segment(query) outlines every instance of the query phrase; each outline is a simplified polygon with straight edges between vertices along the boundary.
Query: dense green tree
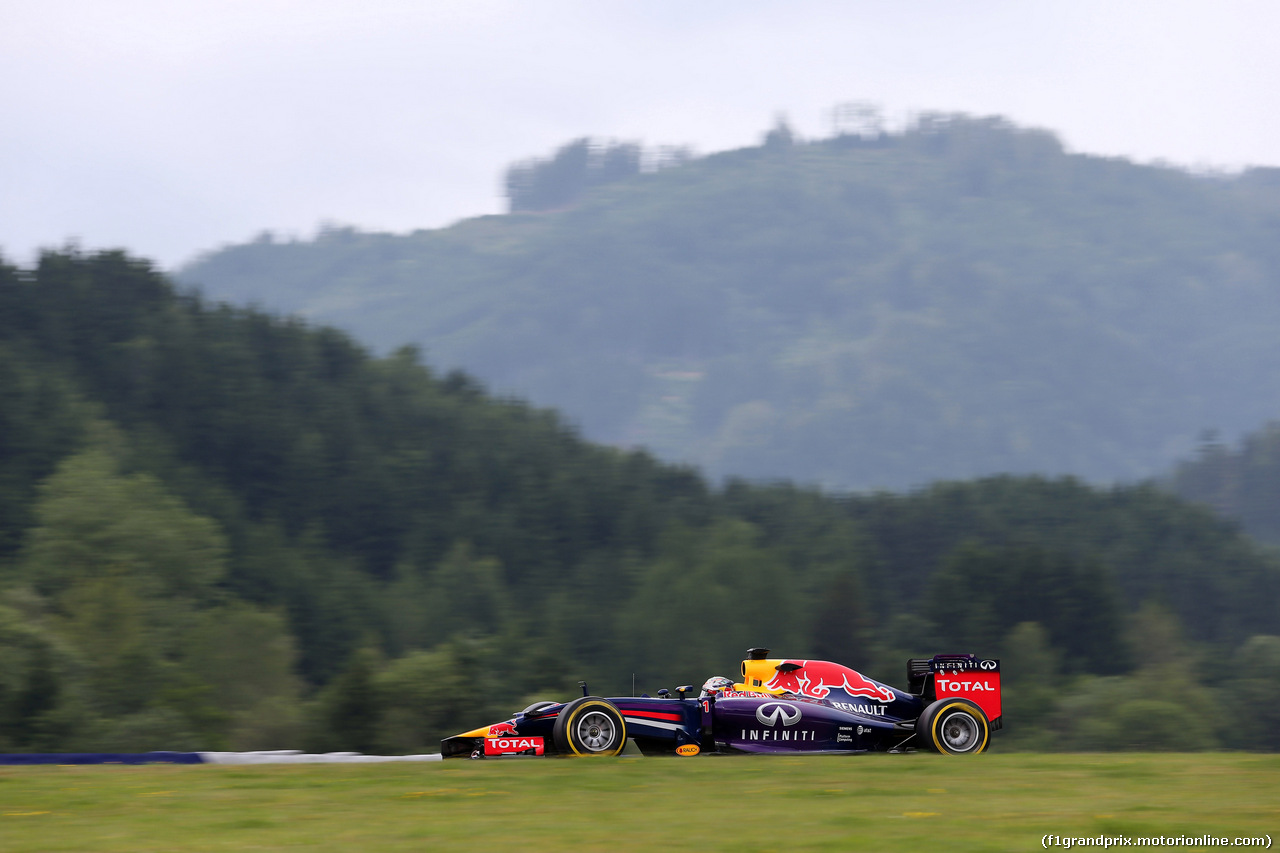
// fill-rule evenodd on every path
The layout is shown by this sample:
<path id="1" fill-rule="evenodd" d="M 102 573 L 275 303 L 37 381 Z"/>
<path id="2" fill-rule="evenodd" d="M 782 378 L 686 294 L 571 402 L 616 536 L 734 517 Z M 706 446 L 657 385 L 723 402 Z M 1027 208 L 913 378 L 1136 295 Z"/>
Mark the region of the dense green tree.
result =
<path id="1" fill-rule="evenodd" d="M 236 714 L 248 712 L 257 702 L 279 697 L 296 702 L 291 638 L 277 619 L 242 605 L 224 605 L 219 585 L 226 572 L 227 542 L 215 522 L 195 514 L 148 473 L 124 473 L 119 456 L 124 440 L 117 432 L 97 423 L 95 444 L 65 459 L 41 486 L 34 514 L 36 522 L 10 580 L 25 584 L 48 602 L 47 624 L 75 654 L 79 699 L 98 717 L 107 721 L 104 740 L 117 730 L 132 743 L 151 743 L 144 730 L 153 723 L 185 742 L 220 746 Z M 26 725 L 35 726 L 67 688 L 53 672 L 49 649 L 41 647 L 36 670 L 49 709 L 27 701 Z"/>
<path id="2" fill-rule="evenodd" d="M 1245 436 L 1234 450 L 1212 440 L 1203 443 L 1197 456 L 1178 465 L 1168 484 L 1173 491 L 1186 499 L 1208 505 L 1221 514 L 1238 522 L 1251 534 L 1271 544 L 1280 544 L 1280 422 L 1273 422 Z"/>
<path id="3" fill-rule="evenodd" d="M 1280 637 L 1259 635 L 1252 638 L 1239 648 L 1228 666 L 1232 677 L 1223 683 L 1220 695 L 1234 710 L 1223 729 L 1223 738 L 1229 746 L 1244 749 L 1263 749 L 1275 752 L 1280 751 Z"/>
<path id="4" fill-rule="evenodd" d="M 1055 706 L 1049 718 L 1047 742 L 1057 749 L 1086 750 L 1194 751 L 1213 748 L 1221 744 L 1216 729 L 1223 723 L 1222 704 L 1196 679 L 1194 650 L 1187 645 L 1176 619 L 1157 606 L 1148 605 L 1131 618 L 1130 635 L 1140 666 L 1130 677 L 1090 677 L 1082 679 Z"/>
<path id="5" fill-rule="evenodd" d="M 292 737 L 295 744 L 300 730 L 299 707 L 301 684 L 297 674 L 295 643 L 283 618 L 239 602 L 199 612 L 183 635 L 180 650 L 182 666 L 190 685 L 188 696 L 200 704 L 187 712 L 190 717 L 204 715 L 207 727 L 214 728 L 232 749 L 287 749 L 288 743 L 273 742 L 271 738 Z"/>
<path id="6" fill-rule="evenodd" d="M 501 566 L 491 558 L 476 558 L 470 545 L 459 542 L 426 577 L 427 598 L 419 602 L 427 627 L 427 635 L 421 647 L 429 647 L 469 633 L 488 635 L 499 633 L 511 618 L 514 604 L 509 598 L 502 576 Z"/>
<path id="7" fill-rule="evenodd" d="M 670 532 L 661 558 L 644 573 L 626 611 L 628 644 L 640 684 L 650 685 L 662 677 L 699 685 L 709 674 L 737 675 L 727 668 L 753 646 L 798 650 L 804 647 L 807 630 L 800 611 L 802 580 L 757 545 L 758 532 L 743 521 L 724 521 L 707 530 L 677 529 Z"/>
<path id="8" fill-rule="evenodd" d="M 1069 671 L 1118 672 L 1126 670 L 1129 657 L 1123 640 L 1122 605 L 1109 575 L 1097 562 L 1079 562 L 1029 547 L 992 551 L 970 544 L 957 550 L 932 579 L 927 612 L 942 636 L 957 647 L 972 651 L 994 648 L 1018 623 L 1029 620 L 1040 623 L 1047 630 L 1052 644 L 1064 652 L 1063 666 Z"/>
<path id="9" fill-rule="evenodd" d="M 160 482 L 145 473 L 124 474 L 110 449 L 95 447 L 66 458 L 42 485 L 35 511 L 36 525 L 30 532 L 16 576 L 59 604 L 89 582 L 127 577 L 142 595 L 164 600 L 169 607 L 208 602 L 225 572 L 227 544 L 215 522 L 195 514 L 165 490 Z"/>
<path id="10" fill-rule="evenodd" d="M 110 446 L 121 439 L 101 426 L 102 440 L 95 446 L 66 458 L 42 485 L 35 511 L 37 526 L 32 528 L 13 579 L 27 584 L 51 603 L 52 623 L 84 663 L 84 678 L 93 711 L 104 718 L 122 718 L 176 702 L 193 716 L 192 727 L 208 726 L 218 714 L 203 704 L 193 704 L 179 664 L 180 644 L 192 617 L 218 599 L 216 585 L 225 571 L 226 542 L 214 522 L 193 513 L 147 474 L 124 474 Z"/>
<path id="11" fill-rule="evenodd" d="M 61 373 L 40 364 L 27 347 L 0 338 L 0 561 L 10 557 L 18 548 L 23 531 L 34 522 L 31 514 L 37 484 L 51 473 L 57 462 L 77 445 L 92 414 L 91 407 L 84 404 L 74 392 L 74 387 Z M 0 264 L 0 278 L 7 270 Z M 0 280 L 0 293 L 6 287 Z"/>
<path id="12" fill-rule="evenodd" d="M 442 738 L 468 730 L 519 710 L 496 699 L 506 692 L 493 682 L 493 657 L 491 648 L 468 640 L 442 644 L 430 652 L 413 652 L 391 663 L 377 675 L 375 689 L 381 708 L 379 739 L 381 748 L 394 753 L 437 752 Z"/>
<path id="13" fill-rule="evenodd" d="M 363 648 L 351 655 L 344 669 L 335 676 L 319 695 L 312 730 L 310 747 L 318 751 L 331 751 L 340 748 L 372 753 L 376 751 L 383 707 L 375 690 L 375 678 L 382 664 L 381 656 L 375 649 Z"/>
<path id="14" fill-rule="evenodd" d="M 569 205 L 590 188 L 630 178 L 640 173 L 642 152 L 638 145 L 627 143 L 613 143 L 604 145 L 582 138 L 564 145 L 548 160 L 531 159 L 511 166 L 506 172 L 505 187 L 512 212 L 551 210 Z"/>
<path id="15" fill-rule="evenodd" d="M 11 602 L 0 603 L 0 709 L 0 749 L 7 751 L 47 751 L 63 745 L 80 733 L 89 719 L 81 683 L 82 662 L 61 636 L 39 617 L 40 604 L 30 599 L 14 607 Z"/>
<path id="16" fill-rule="evenodd" d="M 1046 630 L 1038 622 L 1022 622 L 1009 632 L 1000 647 L 1002 704 L 1002 715 L 1008 726 L 1007 738 L 1015 747 L 1040 749 L 1049 748 L 1053 744 L 1043 724 L 1068 683 L 1060 670 L 1059 654 L 1055 649 Z"/>
<path id="17" fill-rule="evenodd" d="M 911 609 L 933 587 L 932 573 L 966 542 L 988 549 L 1033 548 L 1080 566 L 1099 565 L 1120 594 L 1124 609 L 1135 610 L 1145 602 L 1157 602 L 1174 613 L 1193 639 L 1234 647 L 1252 634 L 1270 632 L 1280 615 L 1273 604 L 1280 596 L 1280 562 L 1251 544 L 1232 525 L 1149 486 L 1121 486 L 1100 490 L 1071 479 L 997 477 L 962 483 L 940 483 L 907 495 L 881 494 L 847 500 L 850 515 L 861 524 L 877 564 L 878 594 L 890 610 Z"/>

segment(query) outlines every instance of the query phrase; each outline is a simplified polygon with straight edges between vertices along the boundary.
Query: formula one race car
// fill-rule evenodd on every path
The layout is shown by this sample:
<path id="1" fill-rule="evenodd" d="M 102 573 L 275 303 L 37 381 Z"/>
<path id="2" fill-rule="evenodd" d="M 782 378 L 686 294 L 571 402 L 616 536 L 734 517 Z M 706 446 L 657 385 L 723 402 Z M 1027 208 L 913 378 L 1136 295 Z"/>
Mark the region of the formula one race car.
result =
<path id="1" fill-rule="evenodd" d="M 585 695 L 568 703 L 537 702 L 507 720 L 442 740 L 443 758 L 521 755 L 619 755 L 631 738 L 644 755 L 718 753 L 853 753 L 923 749 L 951 755 L 979 754 L 987 748 L 992 732 L 1002 727 L 999 661 L 967 655 L 942 655 L 908 661 L 908 692 L 893 688 L 839 664 L 813 660 L 768 659 L 769 649 L 750 649 L 741 669 L 741 684 L 720 677 L 709 679 L 695 699 L 691 685 L 677 688 L 675 697 L 662 689 L 657 697 L 604 698 Z"/>

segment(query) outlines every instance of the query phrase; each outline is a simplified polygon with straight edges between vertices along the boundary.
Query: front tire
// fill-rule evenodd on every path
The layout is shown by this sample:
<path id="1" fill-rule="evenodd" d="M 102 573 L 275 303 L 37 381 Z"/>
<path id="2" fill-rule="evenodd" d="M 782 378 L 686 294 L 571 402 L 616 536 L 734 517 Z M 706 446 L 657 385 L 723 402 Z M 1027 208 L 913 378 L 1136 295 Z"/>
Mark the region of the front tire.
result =
<path id="1" fill-rule="evenodd" d="M 984 712 L 974 702 L 959 698 L 948 698 L 931 703 L 917 721 L 916 731 L 925 748 L 938 753 L 952 755 L 975 755 L 985 751 L 990 741 L 990 724 Z"/>
<path id="2" fill-rule="evenodd" d="M 564 754 L 582 756 L 616 756 L 625 749 L 627 737 L 624 719 L 617 708 L 606 700 L 598 697 L 583 697 L 568 704 L 558 715 L 553 730 L 553 738 L 558 750 Z"/>

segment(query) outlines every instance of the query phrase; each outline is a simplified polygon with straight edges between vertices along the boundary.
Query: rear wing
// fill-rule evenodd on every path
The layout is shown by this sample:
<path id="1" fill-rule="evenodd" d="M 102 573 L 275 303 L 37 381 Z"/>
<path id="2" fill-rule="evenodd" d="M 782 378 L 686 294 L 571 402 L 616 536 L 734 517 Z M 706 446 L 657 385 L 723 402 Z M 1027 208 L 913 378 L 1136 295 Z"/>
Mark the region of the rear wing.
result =
<path id="1" fill-rule="evenodd" d="M 910 692 L 930 701 L 954 697 L 970 700 L 983 710 L 994 730 L 1002 728 L 1000 665 L 999 659 L 980 658 L 972 654 L 940 654 L 930 658 L 912 659 L 908 660 L 908 688 Z"/>

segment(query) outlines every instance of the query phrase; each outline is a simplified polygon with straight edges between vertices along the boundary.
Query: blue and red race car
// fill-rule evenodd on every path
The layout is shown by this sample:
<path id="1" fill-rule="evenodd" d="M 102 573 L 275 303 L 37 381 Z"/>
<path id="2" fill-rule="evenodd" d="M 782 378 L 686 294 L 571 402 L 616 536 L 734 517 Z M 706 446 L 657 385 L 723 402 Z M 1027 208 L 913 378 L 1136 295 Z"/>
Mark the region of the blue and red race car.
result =
<path id="1" fill-rule="evenodd" d="M 896 752 L 917 749 L 955 755 L 979 754 L 988 747 L 992 732 L 1002 727 L 999 661 L 970 655 L 941 655 L 908 661 L 908 691 L 896 689 L 836 663 L 814 660 L 769 659 L 769 649 L 751 649 L 742 664 L 742 683 L 713 677 L 695 697 L 692 686 L 679 687 L 674 696 L 663 690 L 657 696 L 606 698 L 585 695 L 568 703 L 538 702 L 506 720 L 442 740 L 444 758 L 520 755 L 619 755 L 630 739 L 645 754 Z"/>

